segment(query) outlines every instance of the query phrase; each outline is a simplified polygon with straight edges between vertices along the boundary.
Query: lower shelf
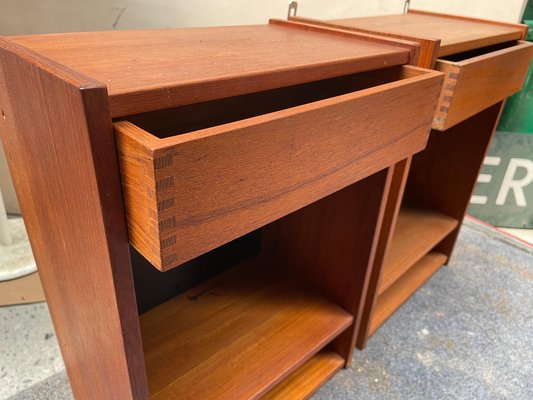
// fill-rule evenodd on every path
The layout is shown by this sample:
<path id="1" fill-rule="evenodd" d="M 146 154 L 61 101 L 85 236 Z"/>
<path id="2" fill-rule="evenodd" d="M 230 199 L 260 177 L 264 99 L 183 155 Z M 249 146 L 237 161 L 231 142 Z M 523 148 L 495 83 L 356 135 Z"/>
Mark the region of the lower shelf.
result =
<path id="1" fill-rule="evenodd" d="M 378 292 L 380 294 L 384 292 L 409 269 L 432 249 L 453 230 L 458 226 L 458 221 L 453 218 L 432 210 L 403 207 L 400 211 L 388 254 L 384 264 Z"/>
<path id="2" fill-rule="evenodd" d="M 265 396 L 261 399 L 266 400 L 301 400 L 306 399 L 312 395 L 321 385 L 335 374 L 345 363 L 342 357 L 332 351 L 323 350 L 317 354 L 303 365 L 286 378 Z"/>
<path id="3" fill-rule="evenodd" d="M 276 265 L 257 257 L 231 269 L 140 316 L 141 328 L 150 395 L 151 399 L 251 399 L 261 397 L 281 383 L 287 388 L 279 390 L 291 390 L 290 378 L 300 383 L 301 379 L 318 382 L 318 378 L 307 378 L 308 372 L 291 374 L 301 366 L 301 371 L 316 372 L 318 364 L 325 375 L 332 373 L 323 362 L 316 364 L 317 360 L 304 364 L 353 322 L 352 316 L 314 291 L 276 270 Z M 288 377 L 289 381 L 281 382 Z"/>
<path id="4" fill-rule="evenodd" d="M 385 291 L 378 296 L 370 325 L 369 332 L 370 336 L 378 328 L 428 279 L 443 265 L 446 260 L 446 256 L 440 253 L 435 252 L 431 252 L 426 255 L 397 280 Z"/>

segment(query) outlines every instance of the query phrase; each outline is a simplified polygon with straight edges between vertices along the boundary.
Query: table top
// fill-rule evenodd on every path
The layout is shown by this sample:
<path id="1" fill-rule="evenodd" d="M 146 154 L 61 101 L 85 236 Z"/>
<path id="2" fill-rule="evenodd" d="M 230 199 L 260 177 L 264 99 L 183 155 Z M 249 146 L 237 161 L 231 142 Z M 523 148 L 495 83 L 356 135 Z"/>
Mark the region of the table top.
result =
<path id="1" fill-rule="evenodd" d="M 268 25 L 129 31 L 92 32 L 8 37 L 7 40 L 28 48 L 68 68 L 83 74 L 107 85 L 112 116 L 120 116 L 280 87 L 407 63 L 409 58 L 409 50 L 356 37 L 345 37 L 270 24 Z"/>
<path id="2" fill-rule="evenodd" d="M 407 37 L 426 39 L 441 39 L 439 54 L 440 57 L 511 40 L 522 39 L 523 29 L 520 24 L 511 24 L 465 18 L 448 15 L 426 13 L 412 10 L 407 14 L 390 15 L 332 20 L 326 21 L 336 25 L 377 32 L 399 35 Z"/>

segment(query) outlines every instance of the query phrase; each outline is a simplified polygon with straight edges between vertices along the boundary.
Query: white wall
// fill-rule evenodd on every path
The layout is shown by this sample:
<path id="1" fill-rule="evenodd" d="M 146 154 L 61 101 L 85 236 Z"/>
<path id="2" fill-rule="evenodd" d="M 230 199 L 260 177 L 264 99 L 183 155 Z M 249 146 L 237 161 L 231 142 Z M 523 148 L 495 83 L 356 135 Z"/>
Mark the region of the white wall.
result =
<path id="1" fill-rule="evenodd" d="M 270 17 L 285 18 L 289 0 L 267 0 L 263 1 L 237 0 L 203 0 L 199 1 L 171 0 L 0 0 L 0 33 L 5 35 L 73 31 L 146 28 L 154 28 L 266 23 Z M 525 0 L 411 0 L 411 7 L 415 8 L 483 17 L 515 22 L 520 19 Z M 299 15 L 326 19 L 402 12 L 404 0 L 329 0 L 299 0 Z"/>
<path id="2" fill-rule="evenodd" d="M 0 0 L 0 35 L 13 35 L 41 33 L 104 30 L 119 29 L 136 29 L 266 23 L 269 18 L 286 18 L 289 0 L 274 0 L 256 1 L 244 0 L 204 0 L 198 1 L 174 0 Z M 515 22 L 520 20 L 526 0 L 411 0 L 411 7 L 421 9 Z M 326 19 L 397 13 L 402 12 L 404 0 L 329 0 L 299 0 L 298 15 Z M 8 212 L 19 212 L 1 148 L 0 149 L 0 186 L 3 190 Z"/>

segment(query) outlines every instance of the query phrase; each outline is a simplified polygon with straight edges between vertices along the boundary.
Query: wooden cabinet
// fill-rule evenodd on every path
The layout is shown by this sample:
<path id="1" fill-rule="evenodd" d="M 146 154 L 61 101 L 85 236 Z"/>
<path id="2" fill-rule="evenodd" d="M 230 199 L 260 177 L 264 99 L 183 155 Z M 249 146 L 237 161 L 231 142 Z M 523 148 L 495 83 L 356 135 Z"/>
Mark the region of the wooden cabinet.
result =
<path id="1" fill-rule="evenodd" d="M 21 36 L 0 39 L 0 130 L 74 395 L 80 399 L 194 399 L 306 398 L 341 367 L 349 364 L 389 192 L 393 189 L 394 166 L 425 147 L 444 74 L 415 67 L 421 50 L 419 44 L 357 33 L 325 34 L 275 21 L 263 26 Z"/>
<path id="2" fill-rule="evenodd" d="M 296 17 L 291 19 L 292 23 L 329 33 L 356 32 L 406 40 L 416 41 L 420 46 L 418 65 L 445 72 L 445 80 L 433 121 L 431 134 L 426 149 L 413 157 L 396 164 L 377 248 L 377 253 L 365 303 L 357 344 L 361 349 L 365 346 L 367 338 L 389 317 L 441 266 L 449 261 L 477 176 L 497 122 L 503 101 L 522 87 L 533 52 L 533 44 L 521 41 L 527 32 L 525 25 L 503 23 L 456 16 L 410 10 L 407 14 L 325 21 Z"/>

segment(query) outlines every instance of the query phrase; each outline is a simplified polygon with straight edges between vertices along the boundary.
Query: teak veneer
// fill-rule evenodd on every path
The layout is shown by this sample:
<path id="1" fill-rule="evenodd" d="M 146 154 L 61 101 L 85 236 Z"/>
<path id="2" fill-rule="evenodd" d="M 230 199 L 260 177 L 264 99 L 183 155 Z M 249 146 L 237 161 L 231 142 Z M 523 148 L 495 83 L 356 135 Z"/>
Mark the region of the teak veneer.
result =
<path id="1" fill-rule="evenodd" d="M 444 214 L 431 210 L 404 207 L 400 212 L 395 227 L 394 234 L 383 270 L 378 293 L 381 294 L 397 281 L 405 272 L 433 248 L 453 230 L 457 227 L 459 221 Z"/>
<path id="2" fill-rule="evenodd" d="M 11 46 L 18 44 L 49 59 L 62 66 L 91 77 L 107 86 L 111 116 L 116 117 L 216 99 L 334 77 L 396 65 L 406 64 L 410 57 L 410 50 L 360 38 L 356 47 L 348 45 L 354 42 L 354 37 L 338 37 L 334 40 L 316 33 L 269 24 L 269 25 L 135 31 L 87 32 L 82 33 L 18 36 L 9 38 Z"/>
<path id="3" fill-rule="evenodd" d="M 321 385 L 326 380 L 335 374 L 344 365 L 344 360 L 333 351 L 323 350 L 316 355 L 295 371 L 286 378 L 271 391 L 262 398 L 265 400 L 306 399 L 312 395 Z"/>
<path id="4" fill-rule="evenodd" d="M 527 25 L 496 23 L 490 21 L 474 20 L 454 16 L 428 13 L 411 10 L 408 14 L 323 21 L 299 17 L 291 17 L 290 21 L 302 25 L 308 25 L 330 29 L 336 32 L 343 29 L 355 32 L 380 34 L 400 40 L 412 40 L 420 43 L 420 57 L 417 65 L 426 68 L 432 68 L 445 73 L 445 80 L 433 122 L 434 129 L 443 131 L 517 92 L 522 87 L 533 51 L 533 43 L 521 41 L 527 31 Z"/>
<path id="5" fill-rule="evenodd" d="M 425 255 L 409 269 L 399 277 L 397 281 L 377 297 L 375 307 L 372 318 L 368 327 L 368 331 L 367 335 L 372 335 L 400 306 L 438 270 L 446 261 L 446 255 L 436 252 L 430 252 Z"/>
<path id="6" fill-rule="evenodd" d="M 421 47 L 417 65 L 438 70 L 446 76 L 432 124 L 433 129 L 426 150 L 396 164 L 393 173 L 392 187 L 386 208 L 374 265 L 370 278 L 357 345 L 363 349 L 369 336 L 439 267 L 448 262 L 483 159 L 497 122 L 502 102 L 522 87 L 533 52 L 533 44 L 521 41 L 527 33 L 527 25 L 503 23 L 451 15 L 409 10 L 408 14 L 323 21 L 299 17 L 291 17 L 289 22 L 328 29 L 334 32 L 356 32 L 418 42 Z M 405 190 L 405 207 L 400 208 Z"/>
<path id="7" fill-rule="evenodd" d="M 288 276 L 276 271 L 278 262 L 252 259 L 141 315 L 141 329 L 150 391 L 153 399 L 179 399 L 192 397 L 210 399 L 258 398 L 311 358 L 352 323 L 353 316 Z M 304 371 L 299 371 L 299 380 L 304 378 Z"/>
<path id="8" fill-rule="evenodd" d="M 494 46 L 438 59 L 435 69 L 445 73 L 445 81 L 433 123 L 433 128 L 443 131 L 501 101 L 520 90 L 522 86 L 529 67 L 529 63 L 533 52 L 533 43 L 518 41 Z"/>
<path id="9" fill-rule="evenodd" d="M 83 33 L 0 38 L 0 131 L 73 392 L 76 399 L 205 399 L 306 398 L 342 366 L 349 366 L 369 282 L 370 268 L 379 256 L 377 244 L 390 190 L 397 190 L 394 166 L 425 147 L 444 74 L 407 65 L 419 62 L 420 44 L 361 33 L 328 30 L 279 20 L 264 26 Z"/>
<path id="10" fill-rule="evenodd" d="M 437 56 L 441 57 L 481 48 L 504 42 L 523 39 L 527 32 L 527 25 L 508 23 L 472 18 L 461 16 L 410 9 L 407 14 L 400 14 L 328 20 L 327 21 L 298 17 L 291 17 L 291 20 L 308 22 L 337 29 L 349 29 L 359 32 L 419 42 L 433 41 L 438 44 L 437 50 Z"/>

